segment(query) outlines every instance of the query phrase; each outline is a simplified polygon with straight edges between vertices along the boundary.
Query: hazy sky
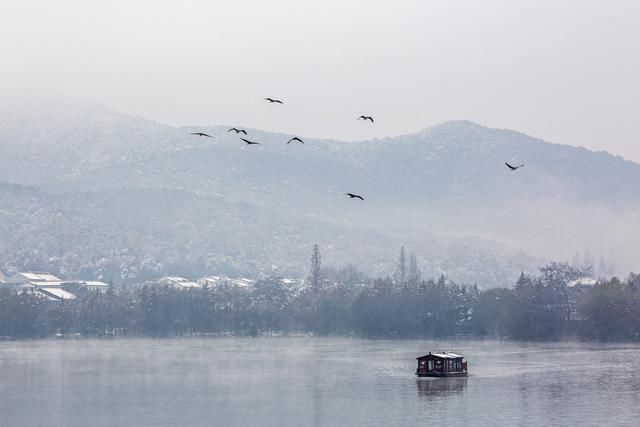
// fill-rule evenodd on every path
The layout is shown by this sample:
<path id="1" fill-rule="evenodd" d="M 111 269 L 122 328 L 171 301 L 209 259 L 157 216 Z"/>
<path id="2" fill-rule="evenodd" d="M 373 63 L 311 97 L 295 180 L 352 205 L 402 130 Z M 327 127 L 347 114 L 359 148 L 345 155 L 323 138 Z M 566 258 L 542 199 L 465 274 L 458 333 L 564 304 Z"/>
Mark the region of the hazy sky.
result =
<path id="1" fill-rule="evenodd" d="M 515 129 L 550 141 L 607 150 L 640 162 L 640 23 L 640 0 L 542 0 L 520 1 L 475 0 L 315 1 L 187 1 L 130 0 L 89 1 L 2 0 L 0 10 L 0 94 L 6 104 L 19 97 L 71 97 L 102 103 L 114 109 L 173 124 L 233 124 L 309 136 L 354 139 L 410 133 L 444 120 L 469 119 L 489 126 Z M 362 113 L 375 116 L 375 126 L 354 120 Z M 264 96 L 283 98 L 286 105 L 267 105 Z"/>

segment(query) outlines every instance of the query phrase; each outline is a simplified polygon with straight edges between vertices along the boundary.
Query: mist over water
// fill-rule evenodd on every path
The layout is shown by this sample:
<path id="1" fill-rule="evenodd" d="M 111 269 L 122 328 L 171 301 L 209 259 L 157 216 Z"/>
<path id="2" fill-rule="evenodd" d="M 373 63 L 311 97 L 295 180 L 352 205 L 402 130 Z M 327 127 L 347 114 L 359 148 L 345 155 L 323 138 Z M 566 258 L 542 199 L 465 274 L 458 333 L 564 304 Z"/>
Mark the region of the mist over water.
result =
<path id="1" fill-rule="evenodd" d="M 208 339 L 55 340 L 0 343 L 0 415 L 3 426 L 151 426 L 162 425 L 199 426 L 290 426 L 313 425 L 319 426 L 482 425 L 511 425 L 530 426 L 553 425 L 634 425 L 640 415 L 638 404 L 640 345 L 506 343 L 471 341 L 398 341 L 319 338 L 230 338 Z M 417 379 L 415 357 L 440 348 L 462 353 L 469 362 L 470 377 L 463 379 Z"/>
<path id="2" fill-rule="evenodd" d="M 137 1 L 24 0 L 2 2 L 0 13 L 0 219 L 0 427 L 215 426 L 640 426 L 640 297 L 640 220 L 640 127 L 638 121 L 640 90 L 640 0 L 405 0 Z M 417 379 L 416 357 L 438 349 L 460 352 L 469 364 L 469 378 Z M 565 340 L 598 340 L 589 345 Z"/>

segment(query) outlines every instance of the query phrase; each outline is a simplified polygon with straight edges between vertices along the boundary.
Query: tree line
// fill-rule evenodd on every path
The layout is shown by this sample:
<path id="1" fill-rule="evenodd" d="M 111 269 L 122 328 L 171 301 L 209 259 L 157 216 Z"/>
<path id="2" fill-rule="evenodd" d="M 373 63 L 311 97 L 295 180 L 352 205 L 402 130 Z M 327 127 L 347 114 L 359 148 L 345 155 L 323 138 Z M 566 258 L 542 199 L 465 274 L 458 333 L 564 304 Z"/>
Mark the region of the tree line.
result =
<path id="1" fill-rule="evenodd" d="M 477 285 L 463 286 L 449 281 L 443 276 L 436 279 L 422 280 L 411 253 L 407 269 L 406 256 L 402 248 L 397 272 L 392 278 L 370 279 L 352 266 L 339 270 L 321 268 L 320 250 L 315 246 L 313 252 L 310 274 L 305 287 L 292 287 L 279 277 L 259 279 L 251 290 L 225 285 L 182 290 L 167 286 L 147 285 L 131 290 L 117 289 L 111 285 L 106 293 L 79 292 L 74 300 L 48 301 L 31 294 L 19 295 L 7 289 L 0 290 L 0 337 L 28 338 L 75 334 L 86 336 L 150 336 L 154 337 L 223 334 L 247 336 L 302 333 L 380 338 L 442 338 L 455 336 L 523 340 L 556 340 L 566 338 L 605 340 L 640 340 L 640 275 L 631 275 L 624 281 L 614 278 L 592 284 L 583 280 L 591 274 L 587 269 L 573 267 L 565 263 L 551 263 L 541 268 L 538 275 L 521 274 L 514 286 L 481 290 Z"/>

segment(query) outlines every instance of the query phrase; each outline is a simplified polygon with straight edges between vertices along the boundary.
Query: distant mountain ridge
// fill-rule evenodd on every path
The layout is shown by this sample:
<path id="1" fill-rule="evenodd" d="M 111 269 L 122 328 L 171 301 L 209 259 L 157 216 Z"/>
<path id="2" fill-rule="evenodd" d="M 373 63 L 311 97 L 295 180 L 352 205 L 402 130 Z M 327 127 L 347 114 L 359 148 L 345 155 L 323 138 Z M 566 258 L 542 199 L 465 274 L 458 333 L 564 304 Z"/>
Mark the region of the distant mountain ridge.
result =
<path id="1" fill-rule="evenodd" d="M 264 145 L 247 147 L 225 126 L 214 126 L 177 128 L 95 107 L 85 110 L 0 119 L 0 181 L 36 186 L 51 196 L 67 200 L 79 192 L 92 192 L 97 199 L 123 191 L 139 191 L 154 200 L 153 192 L 173 189 L 222 204 L 242 204 L 262 215 L 295 222 L 303 229 L 305 223 L 317 223 L 318 233 L 300 240 L 301 250 L 321 237 L 323 229 L 335 228 L 337 234 L 368 230 L 393 246 L 411 241 L 418 253 L 430 254 L 423 259 L 425 267 L 436 254 L 424 246 L 444 235 L 460 243 L 475 235 L 484 242 L 496 241 L 501 248 L 519 248 L 540 258 L 522 257 L 527 260 L 517 268 L 534 268 L 526 263 L 545 258 L 568 259 L 571 253 L 589 250 L 614 262 L 624 272 L 640 264 L 631 242 L 640 236 L 640 222 L 635 218 L 640 197 L 640 165 L 609 154 L 545 142 L 514 131 L 488 128 L 466 121 L 445 122 L 411 135 L 350 143 L 301 137 L 307 144 L 285 145 L 293 135 L 269 133 L 247 128 L 250 138 Z M 366 254 L 365 238 L 340 256 L 342 261 L 362 262 L 360 255 L 349 260 L 349 251 Z M 378 272 L 393 270 L 393 260 L 372 260 L 366 266 Z M 365 195 L 365 204 L 346 200 L 345 191 Z M 504 165 L 504 161 L 524 163 L 525 167 L 512 173 Z M 429 271 L 449 271 L 444 260 L 437 260 Z M 190 136 L 189 132 L 202 131 L 214 135 L 215 139 Z M 223 212 L 217 212 L 219 224 L 232 219 Z M 516 268 L 503 266 L 503 273 L 516 274 Z M 518 251 L 504 249 L 507 259 Z M 437 247 L 443 254 L 451 243 Z"/>

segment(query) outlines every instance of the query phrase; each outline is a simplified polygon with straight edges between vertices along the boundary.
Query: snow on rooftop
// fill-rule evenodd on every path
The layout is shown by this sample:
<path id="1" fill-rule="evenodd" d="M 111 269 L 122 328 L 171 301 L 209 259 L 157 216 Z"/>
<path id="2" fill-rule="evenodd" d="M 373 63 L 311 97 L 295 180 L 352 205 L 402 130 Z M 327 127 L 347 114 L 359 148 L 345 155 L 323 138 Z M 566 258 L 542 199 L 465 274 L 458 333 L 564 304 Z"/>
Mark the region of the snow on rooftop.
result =
<path id="1" fill-rule="evenodd" d="M 166 276 L 164 279 L 175 282 L 189 282 L 189 279 L 183 277 L 177 276 Z"/>
<path id="2" fill-rule="evenodd" d="M 165 285 L 169 285 L 178 288 L 199 288 L 203 286 L 198 283 L 194 282 L 186 278 L 177 276 L 168 276 L 160 278 L 156 282 L 156 283 Z"/>
<path id="3" fill-rule="evenodd" d="M 28 289 L 37 288 L 37 286 L 31 283 L 25 283 L 17 287 L 20 289 Z"/>
<path id="4" fill-rule="evenodd" d="M 234 286 L 243 288 L 247 288 L 255 284 L 255 281 L 250 279 L 242 278 L 239 278 L 235 279 L 230 279 L 229 283 Z"/>
<path id="5" fill-rule="evenodd" d="M 444 358 L 461 358 L 464 356 L 455 353 L 447 352 L 436 352 L 438 353 L 433 353 L 433 355 Z"/>
<path id="6" fill-rule="evenodd" d="M 206 276 L 201 278 L 196 282 L 203 284 L 212 284 L 216 285 L 225 280 L 227 280 L 227 278 L 222 276 Z"/>
<path id="7" fill-rule="evenodd" d="M 585 278 L 580 278 L 572 281 L 568 283 L 567 287 L 584 286 L 594 286 L 597 282 L 597 280 L 591 278 L 583 277 Z"/>
<path id="8" fill-rule="evenodd" d="M 45 293 L 53 296 L 58 299 L 63 300 L 71 300 L 76 298 L 77 297 L 73 294 L 62 289 L 58 288 L 57 288 L 40 287 L 39 289 Z"/>
<path id="9" fill-rule="evenodd" d="M 69 282 L 59 281 L 30 281 L 26 283 L 39 287 L 60 287 L 64 284 Z"/>
<path id="10" fill-rule="evenodd" d="M 195 282 L 189 281 L 185 282 L 181 282 L 177 283 L 177 285 L 183 288 L 200 288 L 201 286 L 201 285 Z"/>
<path id="11" fill-rule="evenodd" d="M 39 281 L 56 282 L 60 282 L 61 279 L 53 275 L 48 273 L 34 272 L 19 272 L 18 275 L 30 281 Z"/>
<path id="12" fill-rule="evenodd" d="M 94 287 L 103 287 L 101 286 L 108 287 L 109 285 L 109 284 L 99 281 L 81 281 L 80 283 L 87 286 Z"/>

